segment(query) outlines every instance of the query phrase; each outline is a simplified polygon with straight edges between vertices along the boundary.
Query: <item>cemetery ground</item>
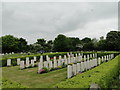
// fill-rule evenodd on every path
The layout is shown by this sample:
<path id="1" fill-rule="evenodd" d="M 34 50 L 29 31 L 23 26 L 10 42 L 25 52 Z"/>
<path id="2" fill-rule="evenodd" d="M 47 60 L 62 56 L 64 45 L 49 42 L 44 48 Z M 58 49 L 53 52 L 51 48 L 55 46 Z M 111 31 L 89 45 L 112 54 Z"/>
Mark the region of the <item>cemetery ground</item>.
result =
<path id="1" fill-rule="evenodd" d="M 40 88 L 51 88 L 57 83 L 62 82 L 60 81 L 65 80 L 67 75 L 66 68 L 61 69 L 46 73 L 42 74 L 37 74 L 37 67 L 33 68 L 26 69 L 22 70 L 19 69 L 19 66 L 13 66 L 11 67 L 3 67 L 2 71 L 3 73 L 3 78 L 9 79 L 9 80 L 18 82 L 23 85 L 28 87 L 29 88 L 37 88 L 35 87 Z"/>
<path id="2" fill-rule="evenodd" d="M 41 74 L 37 74 L 38 68 L 38 67 L 23 69 L 24 70 L 20 70 L 19 66 L 12 66 L 8 67 L 2 67 L 2 75 L 4 79 L 9 80 L 14 82 L 19 83 L 23 86 L 25 86 L 27 88 L 53 88 L 57 85 L 55 84 L 58 84 L 67 80 L 68 80 L 67 77 L 67 68 L 63 68 L 58 70 L 55 70 L 51 72 Z M 118 88 L 118 85 L 115 85 L 118 84 L 119 81 L 117 79 L 112 83 L 115 84 L 110 87 L 112 88 L 113 87 Z M 6 86 L 4 87 L 3 85 L 3 88 L 7 88 Z M 92 71 L 90 70 L 86 72 Z M 16 87 L 18 86 L 14 87 L 14 88 L 18 88 Z M 79 73 L 77 76 L 80 75 Z M 12 84 L 11 82 L 9 85 Z M 10 88 L 10 87 L 11 86 L 7 87 Z M 8 84 L 7 82 L 6 85 Z M 112 53 L 111 51 L 110 53 Z M 9 57 L 11 57 L 10 55 Z M 19 57 L 19 54 L 18 55 Z"/>

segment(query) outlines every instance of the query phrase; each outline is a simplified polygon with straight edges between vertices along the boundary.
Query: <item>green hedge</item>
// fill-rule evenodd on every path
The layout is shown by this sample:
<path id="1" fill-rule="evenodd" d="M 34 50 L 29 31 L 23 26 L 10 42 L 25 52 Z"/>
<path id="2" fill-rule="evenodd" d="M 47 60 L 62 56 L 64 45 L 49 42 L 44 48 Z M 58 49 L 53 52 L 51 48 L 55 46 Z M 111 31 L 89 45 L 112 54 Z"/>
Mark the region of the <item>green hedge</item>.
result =
<path id="1" fill-rule="evenodd" d="M 9 59 L 11 59 L 11 63 L 13 66 L 17 65 L 17 58 L 22 58 L 20 59 L 25 61 L 27 56 L 28 57 L 30 58 L 28 59 L 33 59 L 34 57 L 35 56 L 37 57 L 37 62 L 40 58 L 41 54 L 37 54 L 35 55 L 31 55 L 21 56 L 8 58 Z M 43 59 L 46 60 L 46 55 L 47 55 L 51 58 L 55 56 L 59 56 L 60 55 L 62 56 L 68 53 L 66 52 L 61 52 L 57 53 L 45 53 L 41 55 L 43 55 Z M 7 58 L 4 58 L 1 60 L 0 61 L 0 67 L 8 66 L 7 65 Z"/>
<path id="2" fill-rule="evenodd" d="M 90 84 L 94 84 L 94 83 L 98 84 L 101 88 L 108 88 L 111 83 L 114 79 L 119 73 L 120 65 L 118 64 L 118 60 L 120 60 L 120 55 L 117 56 L 112 60 L 108 62 L 104 63 L 97 67 L 95 67 L 95 68 L 81 74 L 79 74 L 72 78 L 68 79 L 65 81 L 59 83 L 55 85 L 55 87 L 62 88 L 89 88 L 90 86 Z"/>
<path id="3" fill-rule="evenodd" d="M 2 81 L 2 88 L 29 88 L 26 86 L 24 86 L 19 83 L 6 79 L 3 78 Z"/>
<path id="4" fill-rule="evenodd" d="M 13 66 L 17 65 L 17 58 L 22 58 L 20 59 L 25 61 L 26 57 L 30 57 L 28 58 L 33 59 L 34 56 L 38 57 L 37 58 L 37 62 L 40 58 L 41 54 L 36 54 L 34 55 L 29 55 L 21 56 L 13 57 L 9 57 L 8 59 L 11 59 L 11 62 Z M 59 52 L 57 53 L 45 53 L 41 55 L 43 55 L 43 59 L 46 60 L 46 55 L 47 55 L 51 58 L 55 57 L 54 56 L 58 57 L 60 54 L 62 57 L 66 54 L 68 53 L 66 52 Z M 118 52 L 100 52 L 98 54 L 99 57 L 107 54 L 111 54 L 114 53 L 115 56 L 119 54 Z M 4 59 L 0 60 L 0 67 L 2 67 L 7 66 L 7 58 L 6 58 L 2 58 Z M 95 53 L 93 52 L 83 52 L 84 55 L 89 54 Z M 75 54 L 78 52 L 73 52 Z"/>

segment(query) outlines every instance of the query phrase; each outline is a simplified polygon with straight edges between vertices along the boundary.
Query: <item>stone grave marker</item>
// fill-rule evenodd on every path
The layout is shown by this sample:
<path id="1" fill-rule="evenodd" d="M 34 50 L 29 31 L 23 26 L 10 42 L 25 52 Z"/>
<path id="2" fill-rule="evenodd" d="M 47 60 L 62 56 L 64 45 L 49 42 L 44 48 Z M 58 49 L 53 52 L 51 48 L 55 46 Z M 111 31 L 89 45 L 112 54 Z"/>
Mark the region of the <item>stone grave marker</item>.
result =
<path id="1" fill-rule="evenodd" d="M 20 69 L 24 69 L 25 68 L 24 61 L 20 61 Z"/>
<path id="2" fill-rule="evenodd" d="M 7 66 L 11 66 L 11 59 L 7 59 Z"/>
<path id="3" fill-rule="evenodd" d="M 17 65 L 20 65 L 20 58 L 17 58 Z"/>
<path id="4" fill-rule="evenodd" d="M 69 65 L 67 67 L 67 77 L 68 79 L 72 77 L 72 67 L 73 66 Z"/>

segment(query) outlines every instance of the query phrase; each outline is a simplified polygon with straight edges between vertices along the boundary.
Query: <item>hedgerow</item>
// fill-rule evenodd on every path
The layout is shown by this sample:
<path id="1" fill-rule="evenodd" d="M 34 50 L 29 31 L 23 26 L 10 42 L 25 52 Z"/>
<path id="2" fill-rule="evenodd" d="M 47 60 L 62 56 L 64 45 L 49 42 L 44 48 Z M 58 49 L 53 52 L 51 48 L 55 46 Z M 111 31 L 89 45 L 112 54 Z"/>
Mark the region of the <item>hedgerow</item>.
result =
<path id="1" fill-rule="evenodd" d="M 59 83 L 55 85 L 55 87 L 60 88 L 90 88 L 91 83 L 92 84 L 96 84 L 94 83 L 98 84 L 101 88 L 108 88 L 111 83 L 114 79 L 119 73 L 120 65 L 118 64 L 118 60 L 120 60 L 120 55 L 117 56 L 112 60 L 108 62 L 104 63 L 97 67 L 95 67 L 95 68 L 81 74 L 79 74 L 72 78 L 68 79 L 65 81 Z"/>
<path id="2" fill-rule="evenodd" d="M 3 57 L 1 61 L 0 59 L 0 67 L 8 66 L 7 65 L 7 59 L 11 59 L 11 63 L 13 66 L 17 65 L 17 58 L 21 58 L 20 59 L 25 61 L 27 56 L 28 57 L 31 59 L 33 59 L 35 55 L 37 58 L 37 62 L 40 58 L 41 54 L 35 54 L 33 55 L 27 55 L 14 57 L 4 58 Z M 64 55 L 68 53 L 69 52 L 60 52 L 56 53 L 46 53 L 42 54 L 44 60 L 46 60 L 46 55 L 47 55 L 51 58 L 55 57 L 54 56 L 58 57 L 60 54 L 63 58 Z M 102 57 L 101 56 L 114 53 L 114 56 L 118 55 L 120 53 L 116 52 L 98 52 L 97 51 L 98 57 Z M 94 52 L 83 52 L 83 55 L 90 54 L 96 53 Z M 73 52 L 73 54 L 79 53 L 77 52 Z"/>
<path id="3" fill-rule="evenodd" d="M 28 59 L 33 59 L 34 57 L 35 56 L 37 57 L 37 62 L 40 58 L 41 54 L 36 54 L 36 55 L 28 55 L 15 57 L 8 58 L 9 59 L 11 59 L 11 63 L 13 66 L 17 65 L 17 58 L 21 58 L 20 59 L 25 61 L 27 56 L 28 57 L 30 58 Z M 61 55 L 62 56 L 68 53 L 66 52 L 61 52 L 57 53 L 46 53 L 42 54 L 44 61 L 46 59 L 46 55 L 47 55 L 51 58 L 55 56 L 59 57 L 57 56 Z M 7 58 L 4 58 L 1 60 L 0 61 L 0 67 L 3 66 L 1 67 L 7 66 Z"/>

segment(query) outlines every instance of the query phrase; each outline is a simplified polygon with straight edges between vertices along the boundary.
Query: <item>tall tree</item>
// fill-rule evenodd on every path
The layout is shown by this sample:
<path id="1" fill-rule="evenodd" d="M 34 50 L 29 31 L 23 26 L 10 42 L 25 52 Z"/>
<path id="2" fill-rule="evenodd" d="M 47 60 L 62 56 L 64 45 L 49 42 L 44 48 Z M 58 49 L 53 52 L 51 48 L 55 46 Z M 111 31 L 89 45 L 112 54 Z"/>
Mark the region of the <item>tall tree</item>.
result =
<path id="1" fill-rule="evenodd" d="M 111 31 L 107 33 L 106 41 L 108 42 L 106 42 L 107 46 L 107 50 L 112 50 L 110 51 L 118 50 L 116 51 L 120 50 L 120 31 Z"/>
<path id="2" fill-rule="evenodd" d="M 54 43 L 54 47 L 53 45 L 54 51 L 62 52 L 65 51 L 69 51 L 69 45 L 67 37 L 64 35 L 60 34 L 55 38 Z"/>
<path id="3" fill-rule="evenodd" d="M 18 38 L 15 37 L 11 35 L 6 35 L 2 37 L 1 36 L 2 42 L 2 52 L 5 52 L 3 53 L 8 52 L 18 52 L 19 50 L 18 44 L 19 46 Z"/>
<path id="4" fill-rule="evenodd" d="M 18 38 L 19 46 L 19 51 L 26 52 L 28 48 L 27 49 L 28 45 L 27 47 L 27 41 L 25 39 L 21 38 L 19 40 Z"/>

